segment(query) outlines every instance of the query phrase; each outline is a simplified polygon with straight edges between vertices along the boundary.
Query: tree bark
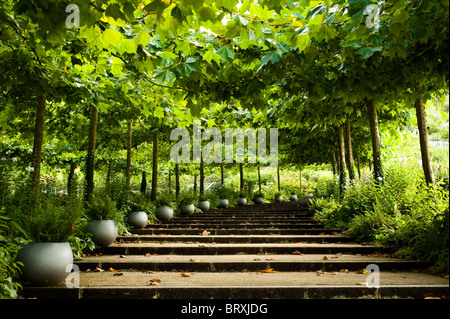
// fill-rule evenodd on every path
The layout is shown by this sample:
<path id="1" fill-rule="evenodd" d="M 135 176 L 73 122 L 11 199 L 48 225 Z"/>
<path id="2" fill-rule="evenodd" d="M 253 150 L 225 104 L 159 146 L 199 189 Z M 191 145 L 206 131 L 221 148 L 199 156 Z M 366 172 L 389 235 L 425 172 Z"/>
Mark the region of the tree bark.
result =
<path id="1" fill-rule="evenodd" d="M 41 154 L 44 134 L 45 113 L 46 107 L 46 97 L 42 96 L 38 96 L 38 103 L 36 117 L 35 122 L 34 137 L 32 157 L 32 168 L 33 166 L 32 180 L 33 188 L 37 197 L 38 197 L 40 185 Z"/>
<path id="2" fill-rule="evenodd" d="M 381 183 L 383 182 L 383 173 L 381 157 L 381 143 L 378 125 L 377 110 L 376 104 L 374 100 L 370 98 L 367 102 L 371 134 L 373 156 L 372 154 L 373 162 L 373 175 L 376 182 Z"/>
<path id="3" fill-rule="evenodd" d="M 132 149 L 131 151 L 132 145 L 132 120 L 128 120 L 127 127 L 128 125 L 127 136 L 127 149 L 126 168 L 126 184 L 128 189 L 132 188 L 131 187 L 131 169 Z"/>
<path id="4" fill-rule="evenodd" d="M 344 131 L 344 125 L 342 125 L 337 128 L 338 142 L 339 164 L 339 178 L 340 192 L 340 196 L 342 197 L 345 191 L 346 181 L 346 169 L 345 152 Z"/>
<path id="5" fill-rule="evenodd" d="M 261 194 L 261 176 L 260 171 L 260 167 L 258 164 L 258 177 L 259 191 Z"/>
<path id="6" fill-rule="evenodd" d="M 88 143 L 88 147 L 86 167 L 86 174 L 85 178 L 86 182 L 85 190 L 86 188 L 85 199 L 86 202 L 91 202 L 94 188 L 94 169 L 95 157 L 96 137 L 96 133 L 98 121 L 98 109 L 92 104 L 90 112 L 90 119 Z"/>
<path id="7" fill-rule="evenodd" d="M 240 174 L 240 191 L 242 192 L 244 188 L 244 183 L 243 168 L 243 164 L 241 163 L 239 164 Z"/>
<path id="8" fill-rule="evenodd" d="M 158 168 L 158 136 L 156 132 L 153 135 L 153 153 L 152 174 L 152 181 L 151 200 L 155 202 L 157 195 L 157 188 Z"/>
<path id="9" fill-rule="evenodd" d="M 434 184 L 435 182 L 434 176 L 431 164 L 431 160 L 430 156 L 428 136 L 428 131 L 426 115 L 426 111 L 424 105 L 422 96 L 415 101 L 416 114 L 419 134 L 421 154 L 422 164 L 423 169 L 425 177 L 426 184 Z M 419 84 L 420 88 L 423 85 Z"/>
<path id="10" fill-rule="evenodd" d="M 349 120 L 346 120 L 345 125 L 345 149 L 347 168 L 349 175 L 349 179 L 352 184 L 355 179 L 354 161 L 353 154 L 352 146 L 351 133 L 351 124 Z"/>
<path id="11" fill-rule="evenodd" d="M 222 161 L 221 163 L 221 184 L 223 187 L 224 183 L 224 165 Z"/>
<path id="12" fill-rule="evenodd" d="M 277 180 L 278 188 L 278 192 L 281 192 L 281 185 L 280 176 L 280 172 L 279 165 L 277 165 Z"/>
<path id="13" fill-rule="evenodd" d="M 178 199 L 180 191 L 180 187 L 179 172 L 179 164 L 177 163 L 175 163 L 175 191 L 176 199 Z"/>
<path id="14" fill-rule="evenodd" d="M 336 175 L 336 158 L 335 153 L 333 150 L 331 153 L 331 161 L 333 173 L 333 175 Z"/>
<path id="15" fill-rule="evenodd" d="M 202 154 L 201 153 L 200 162 L 200 194 L 203 195 L 204 195 L 204 163 Z"/>
<path id="16" fill-rule="evenodd" d="M 144 170 L 142 173 L 142 176 L 140 190 L 141 194 L 145 194 L 147 188 L 147 184 L 146 173 Z"/>
<path id="17" fill-rule="evenodd" d="M 361 174 L 360 161 L 360 157 L 358 153 L 356 160 L 357 166 L 358 176 L 360 180 L 361 178 Z"/>
<path id="18" fill-rule="evenodd" d="M 73 189 L 73 180 L 75 172 L 76 166 L 76 165 L 73 159 L 70 159 L 69 164 L 69 172 L 67 182 L 67 190 L 68 194 L 71 194 Z"/>

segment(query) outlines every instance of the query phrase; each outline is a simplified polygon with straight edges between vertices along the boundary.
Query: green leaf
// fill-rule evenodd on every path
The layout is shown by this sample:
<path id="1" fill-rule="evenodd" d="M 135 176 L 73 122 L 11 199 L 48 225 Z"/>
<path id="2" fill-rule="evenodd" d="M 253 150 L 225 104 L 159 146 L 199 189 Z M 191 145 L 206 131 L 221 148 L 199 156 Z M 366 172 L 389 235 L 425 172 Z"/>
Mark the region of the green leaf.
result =
<path id="1" fill-rule="evenodd" d="M 120 42 L 122 40 L 123 36 L 121 33 L 114 29 L 110 28 L 107 28 L 102 34 L 101 39 L 103 44 L 105 48 L 111 50 L 111 49 L 116 50 L 120 49 L 119 48 Z"/>
<path id="2" fill-rule="evenodd" d="M 147 31 L 143 30 L 136 36 L 136 37 L 134 40 L 136 44 L 137 45 L 141 44 L 144 48 L 150 42 L 151 38 Z"/>
<path id="3" fill-rule="evenodd" d="M 158 118 L 164 118 L 164 109 L 162 107 L 156 106 L 153 115 Z"/>
<path id="4" fill-rule="evenodd" d="M 174 52 L 164 51 L 165 52 L 161 53 L 161 58 L 166 59 L 177 59 L 178 57 L 179 56 L 173 53 Z"/>
<path id="5" fill-rule="evenodd" d="M 135 41 L 132 39 L 124 39 L 120 44 L 120 48 L 122 52 L 125 51 L 123 52 L 132 53 L 130 54 L 136 53 L 137 47 Z"/>
<path id="6" fill-rule="evenodd" d="M 293 42 L 294 46 L 298 47 L 299 52 L 301 52 L 307 48 L 311 45 L 311 40 L 308 34 L 300 34 L 295 37 Z"/>
<path id="7" fill-rule="evenodd" d="M 203 60 L 206 60 L 209 64 L 213 60 L 218 64 L 216 65 L 220 65 L 220 64 L 223 59 L 221 56 L 214 52 L 210 50 L 203 55 Z"/>
<path id="8" fill-rule="evenodd" d="M 121 77 L 122 76 L 123 62 L 122 60 L 116 57 L 113 57 L 113 61 L 111 67 L 111 72 L 114 76 L 119 77 Z"/>
<path id="9" fill-rule="evenodd" d="M 229 47 L 223 46 L 218 50 L 218 54 L 219 54 L 225 59 L 234 59 L 235 54 L 233 54 L 235 53 L 228 48 Z"/>
<path id="10" fill-rule="evenodd" d="M 157 69 L 153 71 L 154 78 L 156 82 L 161 83 L 165 83 L 163 82 L 171 83 L 174 79 L 175 81 L 176 76 L 172 71 L 165 69 Z"/>
<path id="11" fill-rule="evenodd" d="M 274 64 L 280 61 L 282 57 L 280 57 L 282 56 L 275 51 L 272 51 L 263 56 L 262 60 L 261 58 L 260 68 L 265 65 L 270 61 L 273 65 Z"/>
<path id="12" fill-rule="evenodd" d="M 380 51 L 382 51 L 382 47 L 373 47 L 375 48 L 369 47 L 366 47 L 359 49 L 356 53 L 361 55 L 363 59 L 366 59 L 372 56 L 375 52 Z"/>

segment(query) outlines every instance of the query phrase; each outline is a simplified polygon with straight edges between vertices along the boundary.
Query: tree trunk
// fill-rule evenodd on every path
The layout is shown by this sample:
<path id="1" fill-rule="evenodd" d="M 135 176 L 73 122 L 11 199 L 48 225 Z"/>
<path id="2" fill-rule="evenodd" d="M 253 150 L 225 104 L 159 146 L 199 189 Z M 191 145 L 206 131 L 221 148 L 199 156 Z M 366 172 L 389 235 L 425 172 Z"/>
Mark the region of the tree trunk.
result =
<path id="1" fill-rule="evenodd" d="M 170 196 L 171 194 L 171 190 L 172 192 L 171 188 L 172 186 L 171 179 L 172 177 L 171 170 L 169 167 L 168 172 L 168 189 Z"/>
<path id="2" fill-rule="evenodd" d="M 342 125 L 337 128 L 338 142 L 339 164 L 338 171 L 339 169 L 339 180 L 340 196 L 342 197 L 345 191 L 346 181 L 346 169 L 345 152 L 344 131 L 344 125 Z"/>
<path id="3" fill-rule="evenodd" d="M 194 184 L 193 188 L 195 194 L 197 190 L 197 175 L 195 172 L 194 177 Z"/>
<path id="4" fill-rule="evenodd" d="M 422 164 L 425 177 L 426 184 L 433 184 L 435 183 L 433 171 L 431 165 L 431 161 L 429 148 L 428 133 L 427 121 L 426 116 L 426 112 L 423 101 L 422 96 L 415 101 L 416 114 L 418 126 L 421 154 Z M 423 85 L 419 84 L 420 88 Z"/>
<path id="5" fill-rule="evenodd" d="M 179 172 L 179 164 L 177 163 L 175 163 L 175 185 L 176 199 L 178 199 L 180 191 L 180 187 Z"/>
<path id="6" fill-rule="evenodd" d="M 33 188 L 37 197 L 38 197 L 40 184 L 41 154 L 43 141 L 44 131 L 45 116 L 46 104 L 46 97 L 42 96 L 39 96 L 36 116 L 35 122 L 34 139 L 32 157 L 32 168 L 33 166 L 32 180 Z"/>
<path id="7" fill-rule="evenodd" d="M 152 174 L 152 181 L 151 200 L 155 202 L 157 195 L 157 188 L 158 168 L 158 136 L 156 132 L 153 135 L 153 153 Z"/>
<path id="8" fill-rule="evenodd" d="M 356 160 L 357 166 L 358 175 L 359 179 L 361 179 L 361 175 L 360 162 L 360 157 L 358 153 Z"/>
<path id="9" fill-rule="evenodd" d="M 336 160 L 335 151 L 332 151 L 331 154 L 331 161 L 333 173 L 333 175 L 336 175 L 336 169 L 337 171 L 336 167 L 337 166 L 336 164 Z"/>
<path id="10" fill-rule="evenodd" d="M 378 125 L 377 110 L 375 100 L 371 99 L 367 101 L 367 103 L 371 134 L 373 155 L 373 175 L 376 182 L 381 183 L 383 182 L 383 172 L 381 158 L 381 143 Z"/>
<path id="11" fill-rule="evenodd" d="M 277 180 L 278 188 L 278 192 L 281 192 L 281 187 L 280 174 L 280 170 L 278 164 L 277 167 Z"/>
<path id="12" fill-rule="evenodd" d="M 259 189 L 259 193 L 261 193 L 261 176 L 260 171 L 260 167 L 258 164 L 258 179 Z"/>
<path id="13" fill-rule="evenodd" d="M 221 183 L 223 187 L 224 184 L 224 165 L 222 161 L 221 163 Z"/>
<path id="14" fill-rule="evenodd" d="M 106 178 L 106 183 L 109 184 L 110 182 L 111 175 L 112 169 L 112 164 L 113 162 L 111 158 L 108 163 L 108 166 Z"/>
<path id="15" fill-rule="evenodd" d="M 202 153 L 200 159 L 200 194 L 203 195 L 204 195 L 204 163 Z"/>
<path id="16" fill-rule="evenodd" d="M 144 170 L 142 173 L 142 177 L 140 189 L 141 194 L 145 194 L 147 187 L 146 173 Z"/>
<path id="17" fill-rule="evenodd" d="M 76 166 L 76 165 L 73 159 L 70 159 L 69 164 L 69 171 L 67 183 L 67 190 L 68 194 L 71 194 L 73 189 L 73 180 L 75 172 Z"/>
<path id="18" fill-rule="evenodd" d="M 349 175 L 349 180 L 351 184 L 355 180 L 354 161 L 352 148 L 351 131 L 351 124 L 349 120 L 346 120 L 345 125 L 345 152 L 346 156 L 347 168 Z"/>
<path id="19" fill-rule="evenodd" d="M 126 183 L 127 189 L 131 189 L 131 169 L 132 149 L 131 151 L 132 143 L 132 120 L 128 120 L 127 126 L 128 124 L 127 145 L 127 149 L 126 168 Z"/>
<path id="20" fill-rule="evenodd" d="M 96 134 L 98 119 L 98 109 L 93 105 L 91 106 L 90 115 L 89 135 L 88 146 L 87 158 L 86 165 L 86 174 L 85 178 L 86 182 L 85 202 L 91 202 L 94 188 L 94 172 L 95 154 L 96 138 Z"/>
<path id="21" fill-rule="evenodd" d="M 244 183 L 243 168 L 243 164 L 241 163 L 239 164 L 240 174 L 240 191 L 242 192 L 244 188 Z"/>

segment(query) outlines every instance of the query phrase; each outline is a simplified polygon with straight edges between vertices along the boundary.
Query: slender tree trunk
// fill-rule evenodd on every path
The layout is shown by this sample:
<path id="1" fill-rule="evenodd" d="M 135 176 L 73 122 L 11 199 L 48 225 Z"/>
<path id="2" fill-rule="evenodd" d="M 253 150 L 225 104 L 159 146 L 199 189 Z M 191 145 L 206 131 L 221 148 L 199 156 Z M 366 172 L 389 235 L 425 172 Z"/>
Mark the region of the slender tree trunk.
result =
<path id="1" fill-rule="evenodd" d="M 260 171 L 260 167 L 258 164 L 258 177 L 259 191 L 261 194 L 261 176 Z"/>
<path id="2" fill-rule="evenodd" d="M 358 153 L 356 160 L 357 166 L 358 175 L 359 179 L 361 179 L 361 175 L 360 162 L 360 157 Z"/>
<path id="3" fill-rule="evenodd" d="M 85 202 L 91 202 L 94 188 L 94 170 L 95 156 L 96 138 L 96 134 L 98 119 L 98 110 L 96 106 L 93 105 L 91 106 L 90 115 L 89 136 L 87 158 L 86 167 L 86 175 L 85 177 L 86 181 L 86 185 Z"/>
<path id="4" fill-rule="evenodd" d="M 145 194 L 147 188 L 147 184 L 146 173 L 144 170 L 142 173 L 142 176 L 140 190 L 141 194 Z"/>
<path id="5" fill-rule="evenodd" d="M 197 175 L 195 172 L 194 177 L 194 183 L 193 190 L 194 188 L 194 193 L 196 193 L 197 189 Z"/>
<path id="6" fill-rule="evenodd" d="M 156 132 L 153 135 L 153 153 L 152 174 L 152 181 L 151 200 L 155 202 L 157 195 L 157 188 L 158 168 L 158 136 Z"/>
<path id="7" fill-rule="evenodd" d="M 300 166 L 299 173 L 299 182 L 300 194 L 302 190 L 302 169 Z"/>
<path id="8" fill-rule="evenodd" d="M 34 138 L 32 157 L 32 165 L 33 169 L 32 178 L 32 182 L 36 197 L 37 198 L 39 194 L 40 180 L 41 159 L 41 155 L 44 133 L 45 114 L 46 106 L 46 97 L 42 96 L 38 96 L 38 103 L 36 117 L 35 121 Z"/>
<path id="9" fill-rule="evenodd" d="M 128 125 L 127 144 L 127 149 L 126 168 L 126 184 L 128 189 L 132 188 L 131 187 L 131 169 L 132 149 L 131 151 L 132 145 L 132 120 L 128 120 L 127 127 Z"/>
<path id="10" fill-rule="evenodd" d="M 73 180 L 75 172 L 76 166 L 76 165 L 73 159 L 70 159 L 69 164 L 69 171 L 67 183 L 67 188 L 68 194 L 71 194 L 73 189 Z"/>
<path id="11" fill-rule="evenodd" d="M 349 179 L 352 184 L 355 179 L 354 162 L 352 146 L 351 131 L 351 124 L 349 120 L 346 120 L 345 125 L 345 150 L 347 167 L 349 175 Z"/>
<path id="12" fill-rule="evenodd" d="M 111 158 L 108 162 L 108 166 L 106 178 L 106 183 L 109 184 L 110 182 L 111 174 L 112 170 L 112 166 L 113 162 Z"/>
<path id="13" fill-rule="evenodd" d="M 425 177 L 426 184 L 433 184 L 435 183 L 433 171 L 431 165 L 431 161 L 429 148 L 428 133 L 427 121 L 426 116 L 426 112 L 423 101 L 423 97 L 421 95 L 415 102 L 416 114 L 418 126 L 421 154 L 422 164 Z M 420 82 L 419 86 L 421 89 L 422 85 Z"/>
<path id="14" fill-rule="evenodd" d="M 169 167 L 168 174 L 168 190 L 170 195 L 172 190 L 171 188 L 172 186 L 171 180 L 172 182 L 172 177 L 171 170 Z"/>
<path id="15" fill-rule="evenodd" d="M 367 102 L 371 134 L 373 155 L 373 175 L 376 182 L 381 183 L 383 182 L 383 172 L 381 158 L 381 143 L 378 125 L 377 110 L 376 104 L 374 100 L 370 98 Z"/>
<path id="16" fill-rule="evenodd" d="M 339 178 L 340 192 L 340 196 L 342 197 L 345 191 L 346 179 L 346 173 L 345 152 L 344 131 L 344 125 L 342 125 L 337 128 L 338 141 L 339 157 Z"/>
<path id="17" fill-rule="evenodd" d="M 200 164 L 200 194 L 203 195 L 204 195 L 204 163 L 202 154 L 201 153 Z"/>
<path id="18" fill-rule="evenodd" d="M 224 184 L 224 165 L 222 161 L 221 163 L 221 183 L 223 187 Z"/>
<path id="19" fill-rule="evenodd" d="M 278 164 L 277 167 L 277 180 L 278 188 L 278 192 L 281 192 L 281 188 L 280 173 L 280 169 Z"/>
<path id="20" fill-rule="evenodd" d="M 333 173 L 333 175 L 336 175 L 336 160 L 335 151 L 332 151 L 331 154 L 331 161 Z"/>
<path id="21" fill-rule="evenodd" d="M 176 199 L 178 199 L 180 191 L 180 187 L 179 172 L 179 164 L 177 163 L 175 163 L 175 189 Z"/>
<path id="22" fill-rule="evenodd" d="M 242 192 L 244 188 L 244 186 L 243 165 L 242 163 L 239 164 L 240 174 L 240 191 Z"/>

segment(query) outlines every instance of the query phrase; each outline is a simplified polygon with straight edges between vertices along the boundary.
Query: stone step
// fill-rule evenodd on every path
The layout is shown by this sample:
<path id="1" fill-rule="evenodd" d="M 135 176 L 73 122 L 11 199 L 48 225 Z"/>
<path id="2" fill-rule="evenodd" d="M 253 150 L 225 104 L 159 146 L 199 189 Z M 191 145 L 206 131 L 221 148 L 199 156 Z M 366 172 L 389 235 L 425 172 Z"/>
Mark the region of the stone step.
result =
<path id="1" fill-rule="evenodd" d="M 353 241 L 351 237 L 339 235 L 238 235 L 240 236 L 232 235 L 167 235 L 164 234 L 160 235 L 141 235 L 119 236 L 117 237 L 117 241 L 121 243 L 146 242 L 193 242 L 238 243 L 293 243 L 298 242 L 321 243 L 341 243 Z"/>
<path id="2" fill-rule="evenodd" d="M 244 244 L 206 243 L 202 244 L 188 243 L 168 243 L 162 242 L 158 243 L 124 244 L 116 243 L 107 247 L 95 249 L 95 252 L 104 254 L 135 255 L 155 254 L 180 255 L 217 255 L 221 254 L 225 255 L 236 254 L 291 254 L 295 251 L 305 254 L 334 254 L 338 253 L 353 254 L 370 254 L 380 252 L 387 252 L 389 250 L 367 245 L 351 244 L 303 244 L 299 243 L 293 244 Z"/>
<path id="3" fill-rule="evenodd" d="M 83 272 L 88 269 L 93 270 L 97 268 L 105 270 L 113 269 L 117 271 L 131 269 L 142 271 L 177 271 L 200 272 L 255 272 L 268 269 L 272 269 L 276 271 L 331 271 L 338 272 L 359 271 L 366 268 L 369 264 L 376 264 L 381 271 L 398 270 L 425 269 L 431 265 L 428 263 L 404 260 L 380 256 L 330 255 L 317 254 L 305 255 L 274 255 L 269 255 L 168 255 L 106 255 L 85 257 L 81 260 L 75 262 Z"/>
<path id="4" fill-rule="evenodd" d="M 180 224 L 203 223 L 209 223 L 213 224 L 220 223 L 218 224 L 229 223 L 244 223 L 248 222 L 255 223 L 292 223 L 290 222 L 297 223 L 299 222 L 304 223 L 312 223 L 317 224 L 318 222 L 314 220 L 307 218 L 292 218 L 288 217 L 282 218 L 241 218 L 237 217 L 223 218 L 216 217 L 214 218 L 210 217 L 206 218 L 183 218 L 177 217 L 167 222 L 163 221 L 160 223 L 165 224 L 176 223 Z"/>
<path id="5" fill-rule="evenodd" d="M 112 272 L 106 271 L 101 273 L 85 272 L 80 272 L 80 288 L 68 288 L 64 286 L 39 288 L 35 287 L 26 287 L 19 294 L 24 298 L 69 299 L 265 299 L 319 299 L 342 298 L 411 298 L 422 299 L 426 297 L 449 297 L 448 279 L 427 274 L 408 272 L 379 272 L 380 286 L 366 284 L 368 275 L 353 272 L 345 273 L 324 273 L 317 277 L 317 272 L 290 272 L 268 273 L 259 272 L 247 273 L 232 272 L 226 273 L 199 272 L 186 274 L 186 278 L 178 272 Z"/>
<path id="6" fill-rule="evenodd" d="M 155 224 L 151 224 L 145 227 L 146 229 L 159 228 L 178 228 L 180 227 L 193 228 L 191 227 L 207 229 L 228 228 L 232 228 L 255 229 L 262 228 L 263 226 L 275 228 L 323 228 L 323 225 L 315 223 L 303 223 L 301 222 L 295 223 L 235 223 L 229 222 L 221 224 L 200 223 L 182 224 L 173 223 Z"/>
<path id="7" fill-rule="evenodd" d="M 277 229 L 271 228 L 261 228 L 255 229 L 245 228 L 212 229 L 208 229 L 211 235 L 270 235 L 274 234 L 279 235 L 309 235 L 332 234 L 340 230 L 335 229 L 331 229 L 315 228 L 317 229 L 305 228 Z M 193 228 L 161 228 L 153 229 L 149 228 L 141 229 L 134 229 L 130 231 L 132 234 L 141 235 L 164 235 L 162 234 L 171 235 L 199 235 L 202 231 L 206 229 L 197 227 Z"/>

